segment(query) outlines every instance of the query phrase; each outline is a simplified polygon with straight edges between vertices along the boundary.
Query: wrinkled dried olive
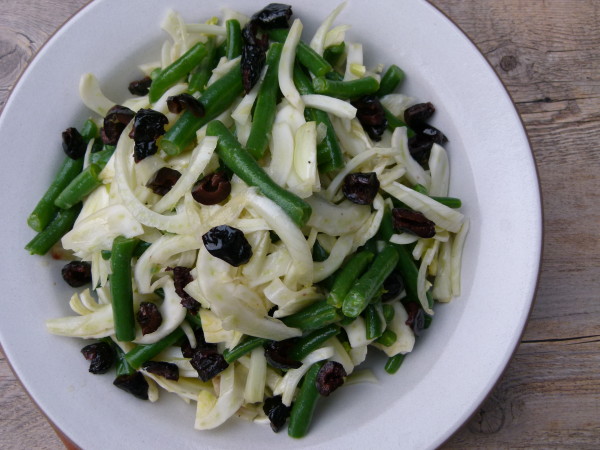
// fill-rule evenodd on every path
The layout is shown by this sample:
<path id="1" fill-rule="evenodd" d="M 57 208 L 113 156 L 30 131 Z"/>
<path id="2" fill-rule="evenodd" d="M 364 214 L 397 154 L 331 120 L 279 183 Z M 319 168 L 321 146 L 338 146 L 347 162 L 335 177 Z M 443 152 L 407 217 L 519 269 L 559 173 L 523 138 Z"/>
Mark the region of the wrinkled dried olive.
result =
<path id="1" fill-rule="evenodd" d="M 190 361 L 190 363 L 197 372 L 201 380 L 206 382 L 225 370 L 229 365 L 224 358 L 216 349 L 206 348 L 202 348 L 195 351 Z"/>
<path id="2" fill-rule="evenodd" d="M 143 96 L 148 94 L 150 86 L 151 86 L 152 80 L 148 75 L 142 79 L 133 81 L 129 84 L 128 88 L 129 92 L 133 95 Z"/>
<path id="3" fill-rule="evenodd" d="M 166 167 L 162 167 L 153 175 L 147 183 L 146 187 L 150 188 L 154 193 L 163 196 L 167 194 L 179 179 L 181 177 L 181 173 L 174 169 Z"/>
<path id="4" fill-rule="evenodd" d="M 428 102 L 429 103 L 422 103 L 414 105 L 406 109 L 404 113 L 404 119 L 406 124 L 411 128 L 416 131 L 422 129 L 428 119 L 431 118 L 435 111 L 435 107 L 432 103 Z"/>
<path id="5" fill-rule="evenodd" d="M 193 281 L 193 278 L 191 274 L 191 269 L 183 266 L 179 266 L 172 268 L 167 268 L 167 270 L 171 270 L 173 273 L 175 290 L 181 299 L 181 305 L 194 314 L 197 314 L 201 304 L 188 294 L 184 289 L 189 283 Z"/>
<path id="6" fill-rule="evenodd" d="M 138 372 L 128 375 L 126 374 L 118 376 L 113 382 L 115 386 L 131 394 L 137 398 L 144 400 L 148 400 L 148 384 L 142 373 Z"/>
<path id="7" fill-rule="evenodd" d="M 270 420 L 271 427 L 275 433 L 277 432 L 284 426 L 287 419 L 290 415 L 291 407 L 287 406 L 282 403 L 282 396 L 278 394 L 277 396 L 269 397 L 264 400 L 263 407 L 264 412 Z"/>
<path id="8" fill-rule="evenodd" d="M 261 72 L 266 60 L 266 52 L 268 48 L 268 36 L 260 30 L 259 23 L 255 21 L 251 21 L 246 24 L 242 31 L 243 43 L 241 59 L 241 67 L 243 87 L 247 94 L 256 83 L 260 77 Z"/>
<path id="9" fill-rule="evenodd" d="M 354 203 L 362 205 L 371 205 L 378 191 L 380 184 L 375 172 L 365 173 L 358 172 L 349 174 L 345 177 L 342 189 L 344 196 L 349 200 Z"/>
<path id="10" fill-rule="evenodd" d="M 344 378 L 347 374 L 343 366 L 339 362 L 331 361 L 327 361 L 321 368 L 317 374 L 316 385 L 317 389 L 321 395 L 325 396 L 329 395 L 344 383 Z"/>
<path id="11" fill-rule="evenodd" d="M 61 273 L 64 281 L 72 287 L 80 287 L 92 281 L 91 270 L 91 266 L 89 262 L 81 261 L 72 261 L 63 266 Z"/>
<path id="12" fill-rule="evenodd" d="M 211 349 L 216 351 L 216 344 L 206 343 L 203 330 L 199 327 L 194 330 L 194 334 L 196 339 L 196 345 L 193 349 L 189 341 L 186 338 L 181 346 L 182 355 L 186 358 L 192 358 L 196 350 L 200 349 L 205 348 Z"/>
<path id="13" fill-rule="evenodd" d="M 231 185 L 227 175 L 223 172 L 215 172 L 204 177 L 193 186 L 192 193 L 193 198 L 199 203 L 206 205 L 213 205 L 219 203 L 227 198 L 231 191 Z"/>
<path id="14" fill-rule="evenodd" d="M 202 236 L 203 243 L 208 252 L 215 257 L 219 258 L 233 266 L 237 267 L 248 262 L 252 255 L 252 249 L 246 238 L 241 230 L 225 225 L 221 225 L 211 229 Z"/>
<path id="15" fill-rule="evenodd" d="M 86 149 L 87 145 L 84 139 L 76 128 L 71 127 L 62 132 L 62 147 L 66 155 L 72 159 L 78 159 L 84 156 Z"/>
<path id="16" fill-rule="evenodd" d="M 178 381 L 179 377 L 179 370 L 177 365 L 172 363 L 165 362 L 159 361 L 147 361 L 142 364 L 142 368 L 148 372 L 158 376 L 160 376 L 170 380 Z"/>
<path id="17" fill-rule="evenodd" d="M 352 102 L 352 105 L 357 108 L 356 116 L 363 128 L 373 141 L 380 141 L 382 136 L 386 129 L 388 124 L 387 120 L 385 116 L 385 111 L 379 99 L 376 95 L 368 95 L 362 97 L 359 99 Z"/>
<path id="18" fill-rule="evenodd" d="M 420 336 L 421 332 L 425 326 L 425 315 L 424 311 L 417 303 L 413 302 L 409 302 L 404 305 L 408 315 L 407 321 L 406 319 L 405 324 L 411 328 L 416 336 Z"/>
<path id="19" fill-rule="evenodd" d="M 297 340 L 293 338 L 280 341 L 270 341 L 264 344 L 264 353 L 268 363 L 274 368 L 283 369 L 294 369 L 300 367 L 303 363 L 289 357 L 289 355 Z"/>
<path id="20" fill-rule="evenodd" d="M 394 208 L 392 211 L 394 229 L 397 231 L 405 230 L 411 232 L 420 237 L 425 238 L 430 238 L 435 236 L 435 223 L 427 218 L 420 212 L 402 208 Z"/>
<path id="21" fill-rule="evenodd" d="M 119 105 L 114 105 L 108 112 L 103 121 L 103 127 L 101 131 L 102 142 L 107 145 L 116 145 L 122 132 L 135 115 L 134 111 L 126 107 Z"/>
<path id="22" fill-rule="evenodd" d="M 111 345 L 105 342 L 93 343 L 82 348 L 81 351 L 86 360 L 90 361 L 89 372 L 95 374 L 105 374 L 112 366 L 115 359 L 115 354 Z"/>
<path id="23" fill-rule="evenodd" d="M 292 7 L 289 5 L 277 3 L 271 3 L 261 10 L 254 14 L 251 18 L 252 21 L 257 21 L 264 29 L 283 28 L 289 28 L 289 20 L 292 15 Z"/>
<path id="24" fill-rule="evenodd" d="M 171 113 L 178 114 L 187 109 L 190 113 L 196 117 L 203 117 L 205 114 L 204 106 L 197 99 L 191 95 L 187 93 L 183 93 L 178 95 L 168 97 L 167 102 L 168 108 Z"/>
<path id="25" fill-rule="evenodd" d="M 134 159 L 136 163 L 158 151 L 156 140 L 165 133 L 164 126 L 169 123 L 165 115 L 157 111 L 150 109 L 140 109 L 135 115 L 133 127 L 129 135 L 135 141 L 134 152 Z"/>
<path id="26" fill-rule="evenodd" d="M 148 302 L 141 302 L 139 309 L 137 313 L 137 320 L 142 330 L 142 334 L 145 335 L 153 332 L 157 330 L 162 323 L 162 316 L 158 308 L 154 303 Z"/>
<path id="27" fill-rule="evenodd" d="M 400 295 L 404 288 L 404 284 L 403 279 L 399 272 L 395 271 L 388 276 L 384 282 L 383 287 L 385 292 L 381 296 L 382 301 L 386 301 L 394 299 Z"/>

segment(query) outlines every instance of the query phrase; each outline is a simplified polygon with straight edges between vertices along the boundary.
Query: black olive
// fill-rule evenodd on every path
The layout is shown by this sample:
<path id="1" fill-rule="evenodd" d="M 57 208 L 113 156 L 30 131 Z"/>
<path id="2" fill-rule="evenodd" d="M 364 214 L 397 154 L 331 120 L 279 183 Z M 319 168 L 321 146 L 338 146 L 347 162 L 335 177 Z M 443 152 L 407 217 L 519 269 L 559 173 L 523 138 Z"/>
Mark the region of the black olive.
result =
<path id="1" fill-rule="evenodd" d="M 146 142 L 153 141 L 165 133 L 164 125 L 168 124 L 168 120 L 165 115 L 157 111 L 150 109 L 140 109 L 135 115 L 133 127 L 129 135 L 134 141 L 139 142 L 141 141 Z"/>
<path id="2" fill-rule="evenodd" d="M 227 175 L 223 172 L 215 172 L 204 177 L 193 186 L 192 193 L 193 198 L 199 203 L 206 205 L 212 205 L 220 203 L 228 197 L 231 191 L 231 185 Z"/>
<path id="3" fill-rule="evenodd" d="M 181 177 L 181 173 L 173 168 L 163 167 L 156 172 L 150 179 L 145 186 L 149 188 L 156 194 L 165 196 L 171 189 L 179 179 Z"/>
<path id="4" fill-rule="evenodd" d="M 205 348 L 196 349 L 191 359 L 190 363 L 197 372 L 201 380 L 206 382 L 225 370 L 229 365 L 221 354 L 217 352 L 216 348 Z"/>
<path id="5" fill-rule="evenodd" d="M 316 383 L 317 389 L 321 395 L 325 396 L 329 395 L 344 383 L 344 378 L 347 374 L 343 366 L 339 362 L 331 361 L 327 361 L 321 368 L 317 374 Z"/>
<path id="6" fill-rule="evenodd" d="M 80 287 L 92 281 L 91 266 L 89 262 L 81 261 L 72 261 L 63 266 L 61 273 L 64 281 L 72 287 Z"/>
<path id="7" fill-rule="evenodd" d="M 428 119 L 431 118 L 435 111 L 435 107 L 432 103 L 428 102 L 429 103 L 422 103 L 414 105 L 406 109 L 404 113 L 404 119 L 406 124 L 411 128 L 416 131 L 421 130 L 425 124 Z"/>
<path id="8" fill-rule="evenodd" d="M 115 359 L 115 353 L 111 345 L 105 342 L 93 343 L 82 348 L 81 351 L 86 360 L 90 361 L 89 372 L 95 374 L 105 374 L 112 366 Z"/>
<path id="9" fill-rule="evenodd" d="M 435 236 L 435 223 L 427 218 L 420 212 L 402 208 L 393 208 L 392 211 L 394 229 L 397 231 L 405 230 L 423 238 L 430 238 Z"/>
<path id="10" fill-rule="evenodd" d="M 346 176 L 342 188 L 342 192 L 347 199 L 354 203 L 362 205 L 371 205 L 378 191 L 380 184 L 374 171 L 369 173 L 351 173 Z"/>
<path id="11" fill-rule="evenodd" d="M 353 101 L 352 105 L 357 108 L 356 116 L 363 128 L 373 140 L 380 141 L 382 136 L 386 129 L 388 124 L 384 109 L 379 99 L 376 95 L 366 95 L 357 100 Z"/>
<path id="12" fill-rule="evenodd" d="M 62 147 L 66 155 L 75 160 L 80 158 L 84 156 L 86 149 L 87 145 L 84 139 L 76 128 L 71 127 L 62 132 Z"/>
<path id="13" fill-rule="evenodd" d="M 249 21 L 242 31 L 243 42 L 241 58 L 241 67 L 243 87 L 247 94 L 256 83 L 260 77 L 261 72 L 265 64 L 266 58 L 266 52 L 268 48 L 268 36 L 260 30 L 258 22 L 254 21 Z"/>
<path id="14" fill-rule="evenodd" d="M 210 254 L 226 262 L 235 267 L 237 267 L 249 261 L 252 256 L 252 249 L 241 230 L 225 225 L 221 225 L 211 229 L 201 237 L 205 247 Z"/>
<path id="15" fill-rule="evenodd" d="M 192 348 L 189 340 L 185 339 L 181 346 L 182 355 L 186 358 L 193 358 L 195 351 L 200 349 L 205 348 L 215 351 L 217 347 L 216 344 L 206 343 L 205 339 L 204 334 L 201 327 L 199 327 L 194 330 L 194 334 L 196 339 L 196 347 Z"/>
<path id="16" fill-rule="evenodd" d="M 169 380 L 178 381 L 179 377 L 179 370 L 177 365 L 172 363 L 165 362 L 159 361 L 147 361 L 142 364 L 142 368 L 148 372 L 165 378 Z"/>
<path id="17" fill-rule="evenodd" d="M 121 134 L 125 127 L 133 118 L 135 114 L 131 109 L 120 105 L 114 105 L 108 112 L 103 121 L 103 127 L 101 131 L 102 142 L 107 145 L 116 145 Z"/>
<path id="18" fill-rule="evenodd" d="M 298 361 L 289 357 L 289 354 L 297 341 L 297 339 L 293 338 L 280 341 L 269 341 L 264 344 L 264 353 L 268 363 L 274 368 L 283 369 L 293 369 L 298 368 L 302 365 L 301 361 Z"/>
<path id="19" fill-rule="evenodd" d="M 148 400 L 148 384 L 142 373 L 138 372 L 128 375 L 126 374 L 116 377 L 113 383 L 115 386 L 131 394 L 137 398 L 144 400 Z"/>
<path id="20" fill-rule="evenodd" d="M 278 396 L 269 397 L 264 400 L 263 407 L 264 412 L 270 420 L 271 427 L 274 432 L 278 432 L 285 424 L 287 419 L 290 415 L 291 407 L 287 406 L 282 403 L 282 395 L 276 395 Z"/>
<path id="21" fill-rule="evenodd" d="M 177 114 L 181 113 L 185 109 L 189 110 L 194 116 L 199 118 L 204 116 L 205 114 L 204 106 L 200 103 L 198 99 L 187 93 L 183 93 L 178 95 L 168 97 L 167 101 L 167 105 L 170 112 Z"/>
<path id="22" fill-rule="evenodd" d="M 409 302 L 404 305 L 408 315 L 408 317 L 405 324 L 412 328 L 413 331 L 416 336 L 420 336 L 421 332 L 425 327 L 425 314 L 423 309 L 417 303 L 413 302 Z"/>
<path id="23" fill-rule="evenodd" d="M 395 271 L 388 276 L 384 282 L 383 287 L 385 292 L 381 296 L 382 301 L 385 301 L 394 299 L 400 295 L 404 288 L 404 283 L 402 277 L 399 272 Z"/>
<path id="24" fill-rule="evenodd" d="M 289 20 L 292 15 L 292 7 L 289 5 L 277 3 L 271 3 L 251 17 L 251 20 L 259 23 L 264 29 L 285 28 L 289 28 Z"/>
<path id="25" fill-rule="evenodd" d="M 142 330 L 142 334 L 145 335 L 156 331 L 162 323 L 162 316 L 158 308 L 154 303 L 148 302 L 141 302 L 139 309 L 137 313 L 137 320 L 140 325 Z"/>
<path id="26" fill-rule="evenodd" d="M 134 160 L 136 163 L 144 159 L 149 156 L 156 154 L 158 150 L 158 145 L 157 147 L 156 141 L 142 141 L 138 142 L 135 142 L 134 147 Z"/>
<path id="27" fill-rule="evenodd" d="M 175 290 L 181 299 L 181 305 L 194 314 L 196 314 L 200 308 L 200 303 L 188 294 L 184 289 L 193 279 L 190 268 L 180 266 L 172 268 L 167 268 L 173 272 Z"/>
<path id="28" fill-rule="evenodd" d="M 152 80 L 148 75 L 142 79 L 133 81 L 129 84 L 128 88 L 129 92 L 133 95 L 141 96 L 148 95 Z"/>
<path id="29" fill-rule="evenodd" d="M 135 115 L 133 127 L 128 136 L 135 140 L 134 153 L 135 162 L 138 162 L 150 155 L 155 154 L 158 150 L 156 140 L 165 133 L 164 126 L 169 123 L 165 115 L 157 111 L 150 109 L 140 109 Z"/>

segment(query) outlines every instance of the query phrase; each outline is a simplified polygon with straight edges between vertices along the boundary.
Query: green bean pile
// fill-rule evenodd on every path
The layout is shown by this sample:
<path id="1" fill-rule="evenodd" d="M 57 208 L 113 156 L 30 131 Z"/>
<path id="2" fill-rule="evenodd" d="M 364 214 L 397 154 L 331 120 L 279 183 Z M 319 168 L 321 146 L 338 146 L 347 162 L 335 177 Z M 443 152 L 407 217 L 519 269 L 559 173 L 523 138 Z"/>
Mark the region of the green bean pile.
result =
<path id="1" fill-rule="evenodd" d="M 459 211 L 461 200 L 449 196 L 449 160 L 441 137 L 415 160 L 413 138 L 421 138 L 428 125 L 403 113 L 417 102 L 400 91 L 406 73 L 396 65 L 368 67 L 363 64 L 363 46 L 346 35 L 346 27 L 331 27 L 343 5 L 332 12 L 310 40 L 302 40 L 302 21 L 293 18 L 287 27 L 269 25 L 271 6 L 251 17 L 225 8 L 222 19 L 213 18 L 204 23 L 187 23 L 174 11 L 162 23 L 170 38 L 162 48 L 160 60 L 141 66 L 134 97 L 116 102 L 105 97 L 92 73 L 81 76 L 80 96 L 93 113 L 79 131 L 85 155 L 65 158 L 54 180 L 26 221 L 37 234 L 25 247 L 32 254 L 43 255 L 55 248 L 91 265 L 91 285 L 75 292 L 68 303 L 76 314 L 46 321 L 50 333 L 103 341 L 116 354 L 116 386 L 136 381 L 145 387 L 133 395 L 155 401 L 160 387 L 196 404 L 195 427 L 200 430 L 215 428 L 234 415 L 280 428 L 289 414 L 288 434 L 297 439 L 307 434 L 316 405 L 329 391 L 324 371 L 335 370 L 338 383 L 374 380 L 371 371 L 357 369 L 371 349 L 386 353 L 385 373 L 396 373 L 420 334 L 432 324 L 435 302 L 447 302 L 460 294 L 460 259 L 469 221 Z M 124 120 L 116 146 L 108 141 L 107 116 L 116 104 L 133 115 L 149 108 L 165 116 L 168 123 L 156 142 L 158 152 L 134 160 L 134 120 Z M 237 265 L 213 252 L 205 242 L 214 230 L 226 231 L 251 248 L 250 256 Z M 216 173 L 230 185 L 218 204 L 202 204 L 193 193 L 203 178 Z M 258 81 L 248 89 L 246 78 L 251 45 L 264 45 L 264 67 L 255 68 Z M 149 361 L 175 365 L 179 378 L 171 379 L 152 371 Z M 154 190 L 159 171 L 168 168 L 176 177 L 163 192 Z M 197 107 L 172 107 L 175 98 L 183 94 Z M 354 187 L 352 179 L 362 174 L 377 185 Z M 148 332 L 142 312 L 161 315 Z M 261 44 L 251 44 L 252 26 L 260 26 Z M 423 223 L 436 232 L 432 238 L 418 236 Z M 409 225 L 397 225 L 403 213 Z"/>

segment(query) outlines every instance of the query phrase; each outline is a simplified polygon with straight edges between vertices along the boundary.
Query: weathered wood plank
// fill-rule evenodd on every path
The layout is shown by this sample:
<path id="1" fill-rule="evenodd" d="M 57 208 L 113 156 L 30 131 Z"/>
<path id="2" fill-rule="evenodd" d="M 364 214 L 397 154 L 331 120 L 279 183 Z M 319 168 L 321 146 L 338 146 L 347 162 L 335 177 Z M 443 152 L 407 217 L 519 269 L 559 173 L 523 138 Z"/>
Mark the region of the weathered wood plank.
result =
<path id="1" fill-rule="evenodd" d="M 526 126 L 537 163 L 544 197 L 546 242 L 536 303 L 522 343 L 501 380 L 476 415 L 445 444 L 445 448 L 600 448 L 600 302 L 598 298 L 598 277 L 600 265 L 600 175 L 600 153 L 597 149 L 600 138 L 600 2 L 593 0 L 566 1 L 562 0 L 430 0 L 460 26 L 484 54 L 506 85 Z M 88 0 L 4 0 L 0 24 L 0 108 L 4 105 L 9 91 L 31 57 L 57 27 Z M 0 354 L 0 448 L 61 448 L 61 444 L 44 418 L 15 380 L 4 358 Z"/>

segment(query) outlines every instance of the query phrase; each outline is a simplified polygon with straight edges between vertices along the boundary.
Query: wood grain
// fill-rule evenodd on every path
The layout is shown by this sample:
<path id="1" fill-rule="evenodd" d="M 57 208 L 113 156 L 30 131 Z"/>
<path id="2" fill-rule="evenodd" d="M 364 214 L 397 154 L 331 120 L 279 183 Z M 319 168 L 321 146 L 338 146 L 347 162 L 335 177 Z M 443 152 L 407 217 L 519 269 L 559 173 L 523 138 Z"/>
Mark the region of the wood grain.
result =
<path id="1" fill-rule="evenodd" d="M 470 421 L 445 443 L 444 448 L 561 448 L 600 449 L 600 305 L 597 280 L 600 273 L 600 176 L 600 152 L 597 147 L 600 140 L 600 2 L 593 0 L 429 0 L 446 14 L 474 41 L 507 86 L 527 129 L 538 166 L 543 195 L 545 234 L 543 262 L 536 302 L 520 346 L 499 383 Z M 87 0 L 2 0 L 3 12 L 0 16 L 0 108 L 4 105 L 10 89 L 33 55 L 55 30 L 84 4 Z M 60 440 L 15 379 L 4 358 L 0 353 L 0 448 L 63 448 Z"/>

